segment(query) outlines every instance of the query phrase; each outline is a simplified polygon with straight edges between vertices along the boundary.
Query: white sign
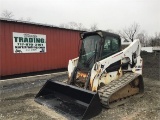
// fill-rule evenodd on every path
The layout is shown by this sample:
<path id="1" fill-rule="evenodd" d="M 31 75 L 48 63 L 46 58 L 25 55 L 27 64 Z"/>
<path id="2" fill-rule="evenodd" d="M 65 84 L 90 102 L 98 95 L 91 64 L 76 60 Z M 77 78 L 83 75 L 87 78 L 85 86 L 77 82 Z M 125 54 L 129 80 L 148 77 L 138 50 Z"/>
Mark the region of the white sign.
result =
<path id="1" fill-rule="evenodd" d="M 46 51 L 46 35 L 36 34 L 25 33 L 21 33 L 13 32 L 13 49 L 14 53 L 45 53 Z"/>

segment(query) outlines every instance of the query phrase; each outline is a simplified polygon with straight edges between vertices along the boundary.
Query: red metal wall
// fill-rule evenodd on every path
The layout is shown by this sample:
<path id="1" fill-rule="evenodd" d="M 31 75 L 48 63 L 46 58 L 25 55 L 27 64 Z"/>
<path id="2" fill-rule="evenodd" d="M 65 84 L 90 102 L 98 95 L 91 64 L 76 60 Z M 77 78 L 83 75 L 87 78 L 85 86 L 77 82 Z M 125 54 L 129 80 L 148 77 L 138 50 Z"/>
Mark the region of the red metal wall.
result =
<path id="1" fill-rule="evenodd" d="M 80 38 L 79 37 L 79 31 L 69 30 L 52 27 L 50 27 L 39 25 L 21 23 L 10 21 L 2 21 L 1 19 L 0 24 L 0 76 L 3 76 L 17 74 L 33 72 L 40 71 L 55 69 L 63 68 L 67 68 L 68 62 L 68 60 L 77 57 L 78 53 L 78 46 Z M 17 54 L 13 53 L 13 40 L 12 35 L 13 37 L 13 32 L 26 33 L 38 34 L 42 34 L 46 35 L 46 44 L 47 52 L 45 53 L 27 53 Z"/>

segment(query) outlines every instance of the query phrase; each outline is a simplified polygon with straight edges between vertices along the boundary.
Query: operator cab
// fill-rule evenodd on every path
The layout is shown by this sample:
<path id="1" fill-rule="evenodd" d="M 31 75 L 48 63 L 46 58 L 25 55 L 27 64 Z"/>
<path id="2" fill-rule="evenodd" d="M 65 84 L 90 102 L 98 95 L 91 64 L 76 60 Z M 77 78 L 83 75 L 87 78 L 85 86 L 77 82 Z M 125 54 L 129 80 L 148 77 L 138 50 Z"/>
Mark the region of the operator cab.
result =
<path id="1" fill-rule="evenodd" d="M 82 42 L 80 51 L 78 64 L 77 67 L 80 71 L 84 71 L 87 72 L 91 70 L 95 62 L 99 61 L 108 57 L 120 51 L 121 49 L 121 43 L 120 36 L 112 33 L 101 31 L 96 31 L 94 32 L 85 32 L 80 34 L 80 35 Z M 120 64 L 120 61 L 118 61 L 118 62 L 114 64 Z"/>

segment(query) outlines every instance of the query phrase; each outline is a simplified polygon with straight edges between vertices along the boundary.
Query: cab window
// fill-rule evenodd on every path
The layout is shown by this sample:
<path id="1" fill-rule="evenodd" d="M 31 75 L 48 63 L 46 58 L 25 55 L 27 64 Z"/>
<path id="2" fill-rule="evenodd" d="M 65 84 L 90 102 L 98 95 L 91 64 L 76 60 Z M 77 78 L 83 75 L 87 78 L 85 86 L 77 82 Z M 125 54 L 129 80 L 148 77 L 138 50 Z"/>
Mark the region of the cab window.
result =
<path id="1" fill-rule="evenodd" d="M 102 52 L 102 58 L 105 58 L 116 53 L 117 52 L 119 52 L 120 48 L 120 43 L 118 38 L 110 37 L 106 37 L 104 42 L 104 46 Z"/>

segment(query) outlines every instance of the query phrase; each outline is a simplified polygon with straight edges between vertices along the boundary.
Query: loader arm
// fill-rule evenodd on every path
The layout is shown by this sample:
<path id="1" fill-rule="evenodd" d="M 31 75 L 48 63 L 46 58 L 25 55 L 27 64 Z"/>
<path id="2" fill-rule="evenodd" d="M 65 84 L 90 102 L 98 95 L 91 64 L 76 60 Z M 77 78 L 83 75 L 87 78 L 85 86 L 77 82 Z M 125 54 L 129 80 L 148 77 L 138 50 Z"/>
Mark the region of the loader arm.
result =
<path id="1" fill-rule="evenodd" d="M 137 39 L 133 41 L 128 47 L 121 51 L 115 54 L 100 61 L 94 64 L 94 65 L 91 71 L 90 83 L 92 87 L 92 91 L 97 91 L 98 86 L 99 84 L 99 80 L 100 80 L 103 73 L 107 71 L 105 70 L 112 64 L 120 60 L 122 64 L 122 60 L 128 59 L 129 57 L 129 61 L 128 70 L 132 70 L 132 65 L 135 61 L 133 60 L 136 59 L 139 57 L 140 57 L 141 45 L 139 40 Z M 134 57 L 134 59 L 132 58 Z"/>

